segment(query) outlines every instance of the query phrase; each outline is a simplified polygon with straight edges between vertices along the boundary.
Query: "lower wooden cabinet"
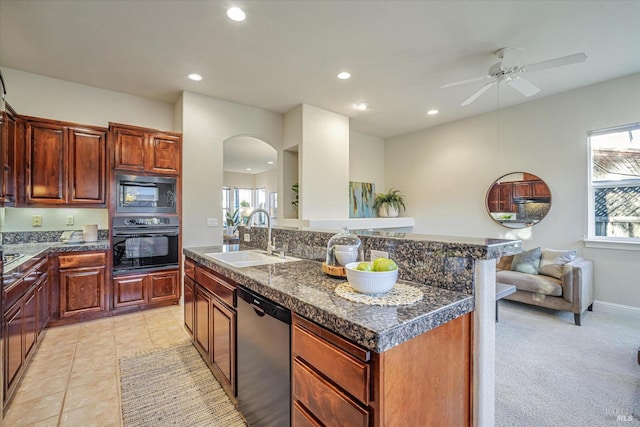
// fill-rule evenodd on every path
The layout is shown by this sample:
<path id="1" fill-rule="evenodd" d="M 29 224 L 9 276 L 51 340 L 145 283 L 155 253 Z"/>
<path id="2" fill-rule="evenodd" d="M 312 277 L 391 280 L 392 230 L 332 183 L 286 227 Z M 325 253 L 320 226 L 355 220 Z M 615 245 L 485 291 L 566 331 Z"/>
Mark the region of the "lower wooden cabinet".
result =
<path id="1" fill-rule="evenodd" d="M 176 303 L 180 297 L 179 286 L 179 270 L 166 270 L 164 271 L 142 274 L 138 274 L 119 276 L 114 277 L 112 281 L 113 285 L 113 304 L 114 308 L 126 307 L 136 305 L 144 305 L 165 302 Z"/>
<path id="2" fill-rule="evenodd" d="M 94 253 L 70 254 L 59 255 L 60 317 L 63 318 L 83 315 L 89 313 L 107 310 L 105 293 L 106 255 L 104 251 Z"/>
<path id="3" fill-rule="evenodd" d="M 236 377 L 236 330 L 237 326 L 236 311 L 236 284 L 231 280 L 202 266 L 194 264 L 191 260 L 186 260 L 184 281 L 185 327 L 192 332 L 192 339 L 196 347 L 208 363 L 211 370 L 229 395 L 235 396 L 237 384 Z"/>
<path id="4" fill-rule="evenodd" d="M 292 426 L 346 425 L 351 426 L 379 426 L 418 425 L 422 426 L 451 425 L 467 426 L 472 424 L 472 314 L 466 314 L 382 353 L 371 352 L 297 315 L 292 315 Z"/>
<path id="5" fill-rule="evenodd" d="M 3 296 L 9 305 L 3 313 L 4 321 L 2 333 L 4 337 L 3 359 L 3 393 L 5 406 L 15 393 L 16 387 L 25 372 L 29 362 L 35 352 L 40 339 L 40 333 L 46 324 L 48 316 L 48 297 L 46 293 L 48 289 L 47 260 L 44 260 L 27 272 L 23 278 L 13 283 L 9 289 L 3 289 Z"/>

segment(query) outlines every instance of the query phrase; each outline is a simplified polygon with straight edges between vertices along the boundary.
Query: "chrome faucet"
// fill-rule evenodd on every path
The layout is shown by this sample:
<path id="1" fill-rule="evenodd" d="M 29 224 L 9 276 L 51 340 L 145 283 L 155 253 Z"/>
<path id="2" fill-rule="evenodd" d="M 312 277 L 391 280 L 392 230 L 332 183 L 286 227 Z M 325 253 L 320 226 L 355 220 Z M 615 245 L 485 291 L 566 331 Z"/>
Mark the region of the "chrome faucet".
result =
<path id="1" fill-rule="evenodd" d="M 275 245 L 276 244 L 272 245 L 271 240 L 272 230 L 271 223 L 271 219 L 267 210 L 260 208 L 258 209 L 254 209 L 250 214 L 248 218 L 247 225 L 250 230 L 252 226 L 252 220 L 255 214 L 260 213 L 264 213 L 267 221 L 267 246 L 266 250 L 268 255 L 272 255 L 272 251 L 275 249 Z"/>

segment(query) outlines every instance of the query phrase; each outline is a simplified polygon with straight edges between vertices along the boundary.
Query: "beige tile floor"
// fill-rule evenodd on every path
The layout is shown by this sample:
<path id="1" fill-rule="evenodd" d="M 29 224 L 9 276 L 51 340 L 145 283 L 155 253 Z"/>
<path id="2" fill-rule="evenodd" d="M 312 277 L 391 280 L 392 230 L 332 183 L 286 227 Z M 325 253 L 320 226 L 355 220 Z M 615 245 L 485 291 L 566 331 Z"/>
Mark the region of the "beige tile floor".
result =
<path id="1" fill-rule="evenodd" d="M 118 427 L 122 425 L 120 403 L 119 358 L 158 348 L 166 347 L 189 339 L 183 325 L 182 305 L 176 305 L 81 323 L 46 329 L 39 347 L 2 422 L 2 427 L 20 427 L 27 426 L 40 427 L 59 426 L 90 427 Z"/>

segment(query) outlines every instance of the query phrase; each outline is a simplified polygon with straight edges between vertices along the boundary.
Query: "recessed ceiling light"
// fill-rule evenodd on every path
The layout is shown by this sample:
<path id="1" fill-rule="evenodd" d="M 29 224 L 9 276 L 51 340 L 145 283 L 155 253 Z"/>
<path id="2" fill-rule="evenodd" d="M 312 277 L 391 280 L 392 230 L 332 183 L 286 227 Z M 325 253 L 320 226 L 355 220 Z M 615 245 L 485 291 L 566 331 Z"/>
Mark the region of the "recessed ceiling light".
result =
<path id="1" fill-rule="evenodd" d="M 354 108 L 361 111 L 367 110 L 369 106 L 369 104 L 364 102 L 361 102 L 354 104 Z"/>
<path id="2" fill-rule="evenodd" d="M 434 109 L 427 111 L 428 116 L 429 115 L 436 115 L 440 112 L 438 110 Z"/>
<path id="3" fill-rule="evenodd" d="M 251 168 L 246 168 L 246 171 L 250 171 L 253 169 Z"/>
<path id="4" fill-rule="evenodd" d="M 343 80 L 349 79 L 351 77 L 351 73 L 344 71 L 337 74 L 337 78 Z"/>
<path id="5" fill-rule="evenodd" d="M 202 80 L 202 76 L 198 74 L 194 73 L 188 75 L 188 78 L 194 81 L 200 81 Z"/>
<path id="6" fill-rule="evenodd" d="M 227 10 L 227 16 L 232 20 L 238 22 L 244 21 L 246 17 L 246 15 L 243 10 L 237 7 L 232 7 Z"/>
<path id="7" fill-rule="evenodd" d="M 266 163 L 270 165 L 274 164 L 274 161 L 269 161 Z"/>

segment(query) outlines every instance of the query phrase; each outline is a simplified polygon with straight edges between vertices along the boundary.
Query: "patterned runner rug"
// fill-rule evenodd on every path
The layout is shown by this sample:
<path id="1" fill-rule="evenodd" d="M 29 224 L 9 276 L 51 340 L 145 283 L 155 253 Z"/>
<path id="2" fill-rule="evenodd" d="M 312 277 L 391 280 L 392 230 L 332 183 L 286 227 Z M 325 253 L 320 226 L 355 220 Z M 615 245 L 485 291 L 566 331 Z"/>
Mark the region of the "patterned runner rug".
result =
<path id="1" fill-rule="evenodd" d="M 245 422 L 191 343 L 153 351 L 140 355 L 120 359 L 123 422 L 125 427 L 198 426 L 216 426 L 225 427 L 246 426 Z"/>

